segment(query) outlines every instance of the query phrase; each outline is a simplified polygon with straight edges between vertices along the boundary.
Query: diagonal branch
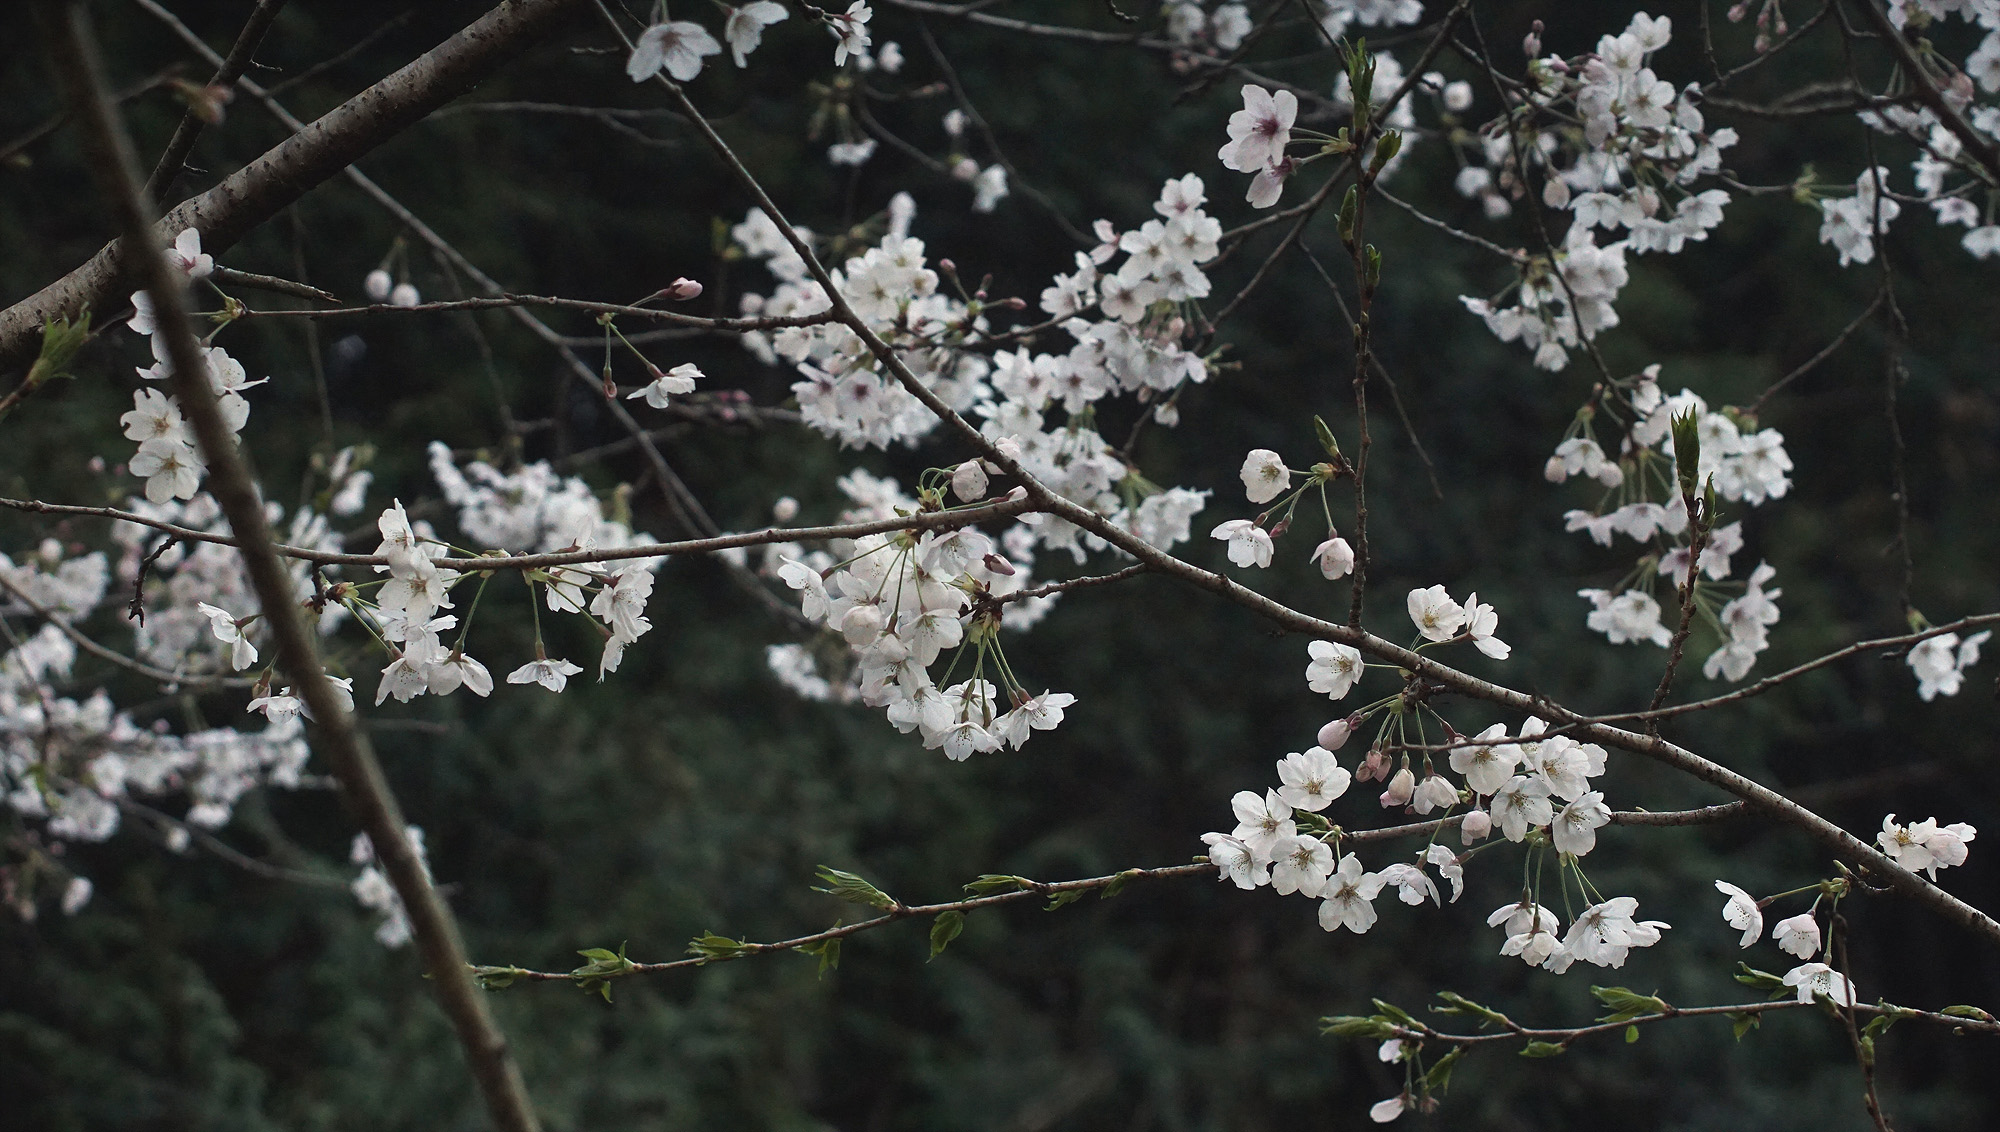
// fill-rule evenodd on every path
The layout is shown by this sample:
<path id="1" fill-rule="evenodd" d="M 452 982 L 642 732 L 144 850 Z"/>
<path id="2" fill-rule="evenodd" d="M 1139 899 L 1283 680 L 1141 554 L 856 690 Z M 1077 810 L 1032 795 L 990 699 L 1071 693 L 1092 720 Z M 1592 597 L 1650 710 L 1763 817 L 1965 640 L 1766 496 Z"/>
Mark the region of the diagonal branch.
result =
<path id="1" fill-rule="evenodd" d="M 243 27 L 228 56 L 210 79 L 210 86 L 231 87 L 244 72 L 286 0 L 257 0 L 257 5 Z M 204 119 L 191 106 L 181 120 L 144 187 L 148 200 L 163 201 L 205 126 Z"/>
<path id="2" fill-rule="evenodd" d="M 240 541 L 242 562 L 277 645 L 279 665 L 316 718 L 320 746 L 409 915 L 418 946 L 443 1008 L 453 1024 L 495 1125 L 504 1132 L 537 1132 L 539 1125 L 517 1066 L 470 975 L 453 916 L 433 886 L 406 835 L 404 819 L 370 747 L 324 670 L 273 539 L 258 491 L 220 409 L 188 317 L 182 278 L 157 249 L 158 227 L 142 189 L 129 136 L 106 98 L 102 71 L 81 5 L 72 0 L 41 0 L 33 7 L 60 83 L 82 126 L 87 162 L 118 217 L 122 243 L 116 257 L 144 282 L 167 342 L 174 390 L 208 464 L 209 487 Z"/>
<path id="3" fill-rule="evenodd" d="M 515 0 L 498 6 L 432 50 L 347 101 L 208 190 L 171 210 L 155 229 L 168 239 L 187 227 L 199 230 L 210 253 L 225 250 L 295 200 L 468 89 L 551 33 L 582 6 L 583 0 Z M 126 265 L 116 240 L 62 278 L 0 312 L 0 368 L 21 364 L 37 349 L 43 321 L 99 309 L 120 297 L 139 272 Z"/>
<path id="4" fill-rule="evenodd" d="M 1567 727 L 1571 736 L 1644 756 L 1727 792 L 1773 820 L 1802 831 L 1869 876 L 1994 945 L 2000 945 L 2000 922 L 1927 880 L 1819 814 L 1752 779 L 1660 737 L 1599 724 L 1550 700 L 1480 679 L 1361 629 L 1312 617 L 1153 546 L 1094 511 L 1056 493 L 959 415 L 909 369 L 898 355 L 849 304 L 827 270 L 758 181 L 677 84 L 659 79 L 731 174 L 767 214 L 825 292 L 833 310 L 900 385 L 929 409 L 950 433 L 1022 485 L 1036 509 L 1073 523 L 1161 573 L 1220 596 L 1291 632 L 1342 643 L 1452 692 Z"/>

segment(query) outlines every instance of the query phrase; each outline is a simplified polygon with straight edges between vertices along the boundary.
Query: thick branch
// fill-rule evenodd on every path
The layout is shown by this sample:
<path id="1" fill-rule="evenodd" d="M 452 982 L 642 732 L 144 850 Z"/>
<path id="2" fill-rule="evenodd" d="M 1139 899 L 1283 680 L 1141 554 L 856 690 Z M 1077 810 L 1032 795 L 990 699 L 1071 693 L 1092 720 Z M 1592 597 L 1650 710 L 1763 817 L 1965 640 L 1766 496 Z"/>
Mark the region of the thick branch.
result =
<path id="1" fill-rule="evenodd" d="M 345 167 L 470 88 L 550 33 L 583 6 L 583 0 L 508 0 L 422 56 L 321 117 L 206 192 L 175 207 L 156 228 L 166 242 L 183 229 L 198 229 L 210 254 L 226 250 L 263 222 Z M 84 264 L 32 296 L 0 312 L 0 368 L 21 364 L 37 349 L 43 321 L 101 308 L 124 294 L 139 273 L 128 268 L 115 240 Z"/>

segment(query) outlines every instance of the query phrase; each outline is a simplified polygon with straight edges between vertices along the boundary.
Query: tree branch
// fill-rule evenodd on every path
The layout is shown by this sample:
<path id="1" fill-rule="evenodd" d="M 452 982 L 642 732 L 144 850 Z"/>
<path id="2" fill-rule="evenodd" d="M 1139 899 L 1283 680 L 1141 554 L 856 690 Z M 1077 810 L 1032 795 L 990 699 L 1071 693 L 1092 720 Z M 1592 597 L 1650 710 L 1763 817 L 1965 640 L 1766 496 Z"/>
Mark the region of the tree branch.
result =
<path id="1" fill-rule="evenodd" d="M 539 1125 L 516 1064 L 469 974 L 452 914 L 434 889 L 405 832 L 407 826 L 369 745 L 326 675 L 273 541 L 261 500 L 207 378 L 199 344 L 189 324 L 182 279 L 159 251 L 150 201 L 143 194 L 129 137 L 105 97 L 102 72 L 81 6 L 70 0 L 39 0 L 34 9 L 60 82 L 83 128 L 88 163 L 118 217 L 123 242 L 115 259 L 140 277 L 152 299 L 173 367 L 172 386 L 208 464 L 209 488 L 240 541 L 242 561 L 277 646 L 279 665 L 312 712 L 323 752 L 405 908 L 440 1002 L 453 1024 L 494 1122 L 503 1132 L 538 1132 Z"/>
<path id="2" fill-rule="evenodd" d="M 584 0 L 512 0 L 495 8 L 435 48 L 321 117 L 204 193 L 176 206 L 155 229 L 169 241 L 184 228 L 198 229 L 210 254 L 222 252 L 288 205 L 365 154 L 477 84 L 501 66 L 546 37 L 583 6 Z M 127 266 L 116 240 L 61 279 L 0 312 L 0 368 L 21 364 L 37 350 L 43 321 L 100 309 L 119 297 L 139 273 Z M 154 0 L 137 0 L 142 6 L 170 17 Z"/>

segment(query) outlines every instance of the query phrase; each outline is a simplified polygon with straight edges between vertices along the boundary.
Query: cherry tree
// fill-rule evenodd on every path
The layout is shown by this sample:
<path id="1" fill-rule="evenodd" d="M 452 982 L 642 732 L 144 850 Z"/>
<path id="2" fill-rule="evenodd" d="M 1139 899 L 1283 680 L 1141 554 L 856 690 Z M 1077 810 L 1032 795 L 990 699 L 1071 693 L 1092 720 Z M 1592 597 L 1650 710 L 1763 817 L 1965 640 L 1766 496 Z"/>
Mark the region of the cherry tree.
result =
<path id="1" fill-rule="evenodd" d="M 929 0 L 618 11 L 581 0 L 513 0 L 311 123 L 293 117 L 247 67 L 281 4 L 261 3 L 225 58 L 151 0 L 137 2 L 215 68 L 149 178 L 143 177 L 81 5 L 41 0 L 36 26 L 119 239 L 0 315 L 0 358 L 21 374 L 0 405 L 5 427 L 28 427 L 55 378 L 121 383 L 123 445 L 91 455 L 122 477 L 119 506 L 64 499 L 60 470 L 22 472 L 38 494 L 0 506 L 95 523 L 95 550 L 40 540 L 0 557 L 9 642 L 0 664 L 0 778 L 11 822 L 39 845 L 108 840 L 140 806 L 183 843 L 226 825 L 240 797 L 330 772 L 355 816 L 353 892 L 389 948 L 415 943 L 500 1128 L 536 1128 L 532 1102 L 484 997 L 511 984 L 566 980 L 609 997 L 613 981 L 789 950 L 837 963 L 841 939 L 905 920 L 927 920 L 934 957 L 979 910 L 1188 877 L 1302 898 L 1299 932 L 1366 933 L 1382 916 L 1435 917 L 1438 947 L 1493 949 L 1555 978 L 1591 979 L 1689 931 L 1647 916 L 1655 892 L 1601 890 L 1589 867 L 1668 826 L 1759 821 L 1813 845 L 1825 866 L 1763 896 L 1718 876 L 1719 917 L 1753 959 L 1732 974 L 1755 998 L 1689 1006 L 1615 985 L 1590 987 L 1608 1013 L 1584 1027 L 1540 1026 L 1443 990 L 1444 1024 L 1392 1004 L 1326 1021 L 1332 1034 L 1375 1043 L 1405 1084 L 1368 1110 L 1376 1122 L 1439 1107 L 1455 1064 L 1490 1044 L 1538 1058 L 1643 1026 L 1722 1015 L 1742 1034 L 1769 1012 L 1819 1008 L 1851 1042 L 1871 1119 L 1889 1127 L 1874 1084 L 1875 1039 L 1900 1019 L 1991 1037 L 2000 1023 L 1971 1005 L 1887 1003 L 1849 974 L 1843 916 L 1929 916 L 2000 947 L 2000 922 L 1949 891 L 1977 836 L 1958 797 L 1854 831 L 1673 736 L 1677 719 L 1736 710 L 1771 689 L 1871 656 L 1898 656 L 1923 704 L 1963 694 L 2000 611 L 1916 609 L 1906 529 L 1898 626 L 1778 670 L 1766 663 L 1792 580 L 1757 549 L 1756 525 L 1806 477 L 1765 413 L 1871 319 L 1905 332 L 1888 247 L 1916 224 L 1934 224 L 1974 261 L 2000 252 L 2000 3 L 1833 0 L 1793 27 L 1776 1 L 1607 17 L 1551 8 L 1523 41 L 1489 44 L 1478 4 L 1325 0 L 1265 6 L 1185 0 L 1050 24 Z M 1010 661 L 1008 643 L 1105 587 L 1152 575 L 1292 637 L 1304 666 L 1295 694 L 1330 718 L 1287 750 L 1241 752 L 1242 781 L 1184 862 L 1063 881 L 982 874 L 959 900 L 906 903 L 852 872 L 823 868 L 825 891 L 871 911 L 853 923 L 770 943 L 705 934 L 673 961 L 591 947 L 576 970 L 543 971 L 465 953 L 410 820 L 389 790 L 358 720 L 391 698 L 561 695 L 574 680 L 609 681 L 647 637 L 655 585 L 686 557 L 712 558 L 795 631 L 768 651 L 770 680 L 791 695 L 850 706 L 949 761 L 1025 749 L 1091 691 Z M 887 194 L 860 232 L 828 237 L 796 222 L 704 110 L 704 81 L 780 40 L 814 39 L 836 111 L 826 161 L 854 168 L 904 152 L 913 178 L 962 184 L 966 211 L 1029 207 L 1027 184 L 961 94 L 935 114 L 947 148 L 929 152 L 868 113 L 868 91 L 947 90 L 911 43 L 925 18 L 1145 55 L 1242 103 L 1205 119 L 1216 161 L 1163 181 L 1148 212 L 1097 219 L 1039 294 L 997 295 L 931 242 L 909 192 Z M 559 31 L 576 36 L 700 138 L 744 204 L 723 242 L 741 271 L 717 297 L 697 266 L 631 303 L 521 294 L 485 273 L 352 163 Z M 1542 397 L 1576 406 L 1532 491 L 1608 565 L 1567 614 L 1601 638 L 1602 663 L 1647 671 L 1651 697 L 1608 712 L 1566 706 L 1515 653 L 1537 630 L 1494 601 L 1499 576 L 1381 591 L 1397 568 L 1371 540 L 1371 431 L 1410 420 L 1376 345 L 1378 296 L 1425 257 L 1422 245 L 1377 246 L 1384 208 L 1489 257 L 1499 285 L 1425 317 L 1483 322 Z M 299 506 L 253 476 L 261 377 L 229 352 L 235 327 L 493 309 L 520 321 L 628 433 L 681 538 L 639 530 L 627 492 L 608 496 L 544 461 L 469 459 L 434 442 L 426 481 L 380 482 L 360 446 L 329 454 Z M 1604 356 L 1635 263 L 1708 241 L 1750 196 L 1789 195 L 1822 247 L 1818 273 L 1877 271 L 1876 295 L 1836 339 L 1749 404 L 1720 404 L 1662 362 L 1621 373 Z M 1352 360 L 1347 385 L 1269 426 L 1240 464 L 1166 487 L 1148 476 L 1139 441 L 1152 430 L 1201 430 L 1205 400 L 1228 395 L 1231 327 L 1282 259 L 1307 257 L 1345 313 L 1325 334 Z M 647 420 L 675 412 L 773 416 L 816 444 L 919 451 L 932 466 L 907 483 L 854 468 L 837 482 L 847 507 L 818 517 L 780 496 L 760 530 L 722 530 L 648 435 Z M 419 293 L 400 242 L 345 300 L 302 283 L 230 269 L 230 248 L 307 191 L 341 178 L 482 292 L 444 301 Z M 1851 116 L 1859 142 L 1781 185 L 1756 185 L 1734 157 L 1752 128 L 1806 114 Z M 199 135 L 230 105 L 269 113 L 289 138 L 159 215 Z M 229 727 L 155 728 L 72 672 L 82 654 L 241 713 Z M 677 358 L 668 329 L 727 335 L 791 383 L 785 404 L 754 405 L 734 375 Z M 16 908 L 87 914 L 92 882 L 40 849 L 15 870 Z M 1653 763 L 1715 791 L 1714 805 L 1663 812 L 1598 781 L 1621 763 Z M 1848 72 L 1759 104 L 1737 90 L 1827 42 L 1847 53 Z M 1402 186 L 1420 152 L 1447 155 L 1472 222 L 1425 213 Z M 1476 870 L 1522 877 L 1518 899 L 1487 912 L 1454 907 Z M 510 654 L 481 640 L 478 615 L 510 609 L 532 621 L 532 650 Z M 1259 59 L 1302 36 L 1315 47 L 1311 76 L 1277 79 Z M 590 366 L 555 324 L 587 318 L 603 337 L 604 364 Z M 586 625 L 596 656 L 559 655 L 542 625 Z M 1263 584 L 1284 558 L 1318 568 L 1316 591 Z M 735 315 L 684 313 L 705 292 Z M 151 365 L 98 364 L 116 347 Z"/>

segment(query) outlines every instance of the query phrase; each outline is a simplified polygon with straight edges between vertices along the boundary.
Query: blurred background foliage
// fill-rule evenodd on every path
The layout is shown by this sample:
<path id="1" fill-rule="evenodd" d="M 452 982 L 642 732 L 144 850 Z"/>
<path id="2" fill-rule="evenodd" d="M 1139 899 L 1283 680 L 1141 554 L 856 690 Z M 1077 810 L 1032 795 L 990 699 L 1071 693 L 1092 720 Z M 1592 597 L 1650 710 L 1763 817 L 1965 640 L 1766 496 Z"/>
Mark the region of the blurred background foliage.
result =
<path id="1" fill-rule="evenodd" d="M 1076 595 L 1010 647 L 1017 671 L 1081 697 L 1066 726 L 1020 751 L 949 764 L 864 711 L 798 702 L 767 675 L 762 650 L 793 632 L 704 561 L 669 565 L 649 609 L 656 627 L 607 683 L 416 702 L 368 713 L 387 767 L 480 961 L 566 969 L 576 948 L 628 944 L 635 959 L 672 959 L 696 933 L 775 940 L 855 912 L 808 888 L 816 864 L 858 871 L 907 901 L 944 901 L 980 872 L 1058 879 L 1188 860 L 1238 789 L 1260 789 L 1331 711 L 1301 685 L 1303 650 L 1236 609 L 1152 579 Z M 1586 985 L 1614 981 L 1685 1005 L 1740 1000 L 1735 961 L 1785 969 L 1768 943 L 1743 956 L 1717 914 L 1716 876 L 1768 893 L 1829 874 L 1826 856 L 1796 836 L 1745 823 L 1692 830 L 1609 830 L 1590 862 L 1596 882 L 1676 926 L 1623 969 L 1552 977 L 1500 956 L 1484 913 L 1515 898 L 1510 864 L 1471 868 L 1465 900 L 1442 911 L 1395 904 L 1366 937 L 1320 932 L 1311 903 L 1192 881 L 1135 884 L 1114 900 L 980 912 L 934 963 L 917 922 L 851 938 L 835 973 L 790 954 L 617 983 L 611 1005 L 559 984 L 516 985 L 493 999 L 551 1129 L 1267 1129 L 1352 1125 L 1401 1082 L 1368 1045 L 1318 1037 L 1316 1019 L 1452 989 L 1536 1023 L 1577 1024 L 1596 1012 Z M 460 1129 L 483 1125 L 461 1058 L 408 950 L 385 951 L 344 887 L 350 825 L 330 791 L 257 795 L 221 837 L 321 884 L 261 878 L 200 851 L 170 855 L 138 830 L 71 853 L 99 891 L 82 915 L 0 923 L 0 1125 L 42 1129 Z M 1166 177 L 1199 172 L 1226 226 L 1251 216 L 1216 156 L 1237 83 L 1201 83 L 1158 54 L 1008 35 L 882 5 L 874 37 L 903 45 L 903 73 L 869 77 L 871 113 L 926 154 L 945 156 L 946 59 L 1020 177 L 995 214 L 970 213 L 968 188 L 887 147 L 857 173 L 829 166 L 808 127 L 831 78 L 826 34 L 795 14 L 741 72 L 715 61 L 692 89 L 797 222 L 839 234 L 908 188 L 930 253 L 1031 302 L 1077 249 L 1048 214 L 1137 226 Z M 1585 361 L 1552 376 L 1493 339 L 1456 301 L 1506 281 L 1497 260 L 1378 206 L 1369 233 L 1387 254 L 1376 341 L 1412 418 L 1406 435 L 1376 385 L 1373 623 L 1395 636 L 1404 588 L 1440 582 L 1495 603 L 1513 660 L 1460 662 L 1588 711 L 1640 705 L 1661 657 L 1586 634 L 1577 589 L 1613 579 L 1623 562 L 1561 526 L 1583 491 L 1546 486 L 1539 468 L 1593 381 Z M 749 206 L 655 90 L 628 84 L 601 28 L 580 25 L 359 163 L 485 270 L 518 291 L 623 301 L 690 274 L 726 312 L 762 270 L 717 259 L 716 230 Z M 361 441 L 376 445 L 376 504 L 431 495 L 424 444 L 505 454 L 501 390 L 529 459 L 563 460 L 623 435 L 550 351 L 500 313 L 242 325 L 225 342 L 259 375 L 251 448 L 278 499 L 315 454 Z M 1723 228 L 1679 257 L 1635 256 L 1620 327 L 1601 343 L 1614 374 L 1661 362 L 1663 386 L 1739 405 L 1833 338 L 1873 294 L 1878 268 L 1840 269 L 1787 187 L 1811 164 L 1828 184 L 1853 181 L 1865 133 L 1848 115 L 1776 121 L 1711 113 L 1745 135 L 1727 162 L 1742 183 Z M 1805 1011 L 1733 1041 L 1723 1020 L 1692 1021 L 1530 1062 L 1492 1046 L 1466 1060 L 1438 1116 L 1440 1128 L 1861 1129 L 1860 1078 L 1837 1028 Z M 2000 828 L 1989 667 L 1959 697 L 1920 707 L 1899 659 L 1871 656 L 1669 729 L 1673 738 L 1807 800 L 1865 837 L 1889 811 Z M 1881 320 L 1766 407 L 1798 464 L 1793 494 L 1749 517 L 1747 561 L 1771 560 L 1786 594 L 1764 673 L 1902 624 Z M 1940 622 L 2000 603 L 1992 272 L 1907 208 L 1885 256 L 1911 324 L 1901 388 L 1916 606 Z M 1150 479 L 1218 490 L 1198 529 L 1243 513 L 1234 469 L 1251 446 L 1310 459 L 1312 412 L 1355 436 L 1348 337 L 1324 282 L 1294 253 L 1225 333 L 1237 370 L 1188 394 L 1181 429 L 1149 431 L 1138 451 Z M 310 119 L 471 20 L 481 3 L 293 0 L 278 19 L 252 74 Z M 845 454 L 797 428 L 680 424 L 663 447 L 724 528 L 759 526 L 782 494 L 819 520 L 839 509 L 831 478 L 855 464 L 902 477 L 964 456 L 946 448 Z M 0 490 L 76 503 L 122 500 L 133 482 L 89 461 L 114 452 L 136 341 L 114 332 L 7 426 Z M 0 292 L 22 297 L 89 255 L 109 231 L 65 130 L 0 170 Z M 1864 995 L 1927 1007 L 2000 1001 L 1995 956 L 1899 901 L 1850 900 L 1854 973 Z M 335 179 L 221 258 L 229 266 L 305 279 L 351 298 L 401 233 L 393 218 Z M 1978 1127 L 1997 1100 L 1990 1045 L 1902 1025 L 1882 1043 L 1884 1101 L 1902 1129 Z M 1548 49 L 1573 54 L 1625 25 L 1623 4 L 1480 3 L 1478 23 L 1508 68 L 1530 19 L 1549 20 Z M 94 5 L 118 83 L 209 71 L 136 5 Z M 1434 214 L 1513 246 L 1533 242 L 1525 218 L 1490 223 L 1450 190 L 1453 154 L 1426 136 L 1391 185 Z M 282 136 L 243 98 L 200 143 L 175 198 L 204 188 Z M 790 378 L 719 337 L 651 347 L 768 406 L 783 403 Z M 0 75 L 9 138 L 57 109 L 33 41 L 15 36 Z M 1614 806 L 1665 809 L 1722 799 L 1620 755 L 1606 785 Z M 1257 584 L 1310 610 L 1344 611 L 1347 591 L 1311 574 L 1301 531 Z M 1732 88 L 1755 102 L 1845 67 L 1831 36 Z M 1270 73 L 1326 90 L 1336 67 L 1296 22 L 1263 42 Z M 219 50 L 233 40 L 248 3 L 186 0 L 175 11 Z M 1680 82 L 1703 75 L 1695 4 L 1670 4 L 1679 37 L 1658 66 Z M 1119 31 L 1095 0 L 1023 0 L 1009 15 Z M 144 153 L 157 154 L 180 108 L 158 90 L 126 105 Z M 1991 909 L 2000 877 L 1983 840 L 1947 886 Z M 146 719 L 188 710 L 85 658 L 79 681 L 109 680 Z M 9 551 L 47 534 L 101 546 L 102 526 L 0 521 Z M 646 475 L 629 450 L 576 467 L 604 491 Z M 407 272 L 430 298 L 467 286 L 414 244 Z M 524 603 L 512 596 L 481 623 L 526 651 Z M 1275 245 L 1274 229 L 1215 274 L 1225 294 Z M 678 534 L 651 485 L 633 497 L 638 528 Z M 1745 59 L 1750 32 L 1710 6 L 1720 53 Z M 1388 820 L 1359 789 L 1333 812 L 1349 826 Z M 1305 240 L 1344 279 L 1328 217 Z M 1480 704 L 1445 709 L 1466 733 L 1497 719 Z M 613 121 L 521 103 L 646 110 Z M 215 696 L 197 707 L 211 722 L 236 718 L 241 703 Z M 1408 30 L 1376 40 L 1411 58 L 1422 41 Z M 555 316 L 559 330 L 590 336 L 588 317 Z M 1900 182 L 1910 155 L 1877 141 Z M 1681 693 L 1713 693 L 1689 664 Z"/>

